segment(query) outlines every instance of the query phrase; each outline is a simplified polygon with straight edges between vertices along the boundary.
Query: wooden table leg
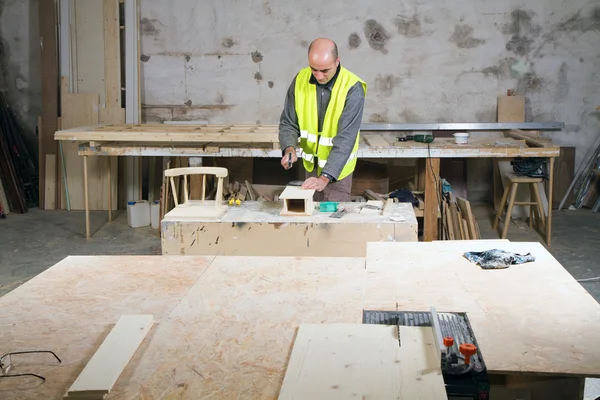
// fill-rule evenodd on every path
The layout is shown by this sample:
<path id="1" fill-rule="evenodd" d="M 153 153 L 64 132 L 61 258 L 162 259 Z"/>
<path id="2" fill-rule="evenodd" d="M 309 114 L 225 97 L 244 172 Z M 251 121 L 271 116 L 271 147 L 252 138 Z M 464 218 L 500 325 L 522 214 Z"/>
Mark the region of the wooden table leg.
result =
<path id="1" fill-rule="evenodd" d="M 549 181 L 547 197 L 548 203 L 548 214 L 546 220 L 546 242 L 548 247 L 550 247 L 551 243 L 552 214 L 553 191 L 554 169 L 555 157 L 549 157 Z"/>
<path id="2" fill-rule="evenodd" d="M 438 158 L 430 158 L 425 159 L 426 165 L 426 174 L 424 196 L 424 224 L 423 241 L 432 241 L 437 239 L 437 230 L 438 226 L 437 221 L 438 207 L 439 209 L 438 196 L 439 185 L 440 159 Z"/>
<path id="3" fill-rule="evenodd" d="M 112 160 L 110 156 L 108 158 L 108 175 L 107 179 L 108 185 L 108 222 L 110 223 L 112 220 L 112 193 L 111 172 L 111 168 Z"/>
<path id="4" fill-rule="evenodd" d="M 88 156 L 84 156 L 84 195 L 85 207 L 86 229 L 86 239 L 90 239 L 90 216 L 89 203 L 88 182 L 88 167 L 87 169 L 88 164 L 87 162 Z"/>

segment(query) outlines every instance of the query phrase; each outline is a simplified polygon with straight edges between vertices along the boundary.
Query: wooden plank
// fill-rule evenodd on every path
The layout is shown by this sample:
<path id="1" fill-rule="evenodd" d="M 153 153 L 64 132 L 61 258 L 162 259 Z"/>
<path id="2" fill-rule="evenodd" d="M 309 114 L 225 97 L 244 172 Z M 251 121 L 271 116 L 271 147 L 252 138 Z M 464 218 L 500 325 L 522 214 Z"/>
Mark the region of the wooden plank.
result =
<path id="1" fill-rule="evenodd" d="M 155 128 L 133 129 L 122 129 L 110 127 L 108 130 L 106 126 L 98 125 L 92 126 L 85 126 L 72 129 L 66 129 L 56 132 L 55 139 L 60 140 L 103 141 L 133 141 L 156 142 L 234 142 L 257 143 L 278 143 L 279 139 L 277 131 L 265 131 L 253 132 L 247 129 L 237 131 L 229 132 L 218 127 L 206 129 L 195 128 L 185 129 L 181 129 L 176 125 L 166 125 Z"/>
<path id="2" fill-rule="evenodd" d="M 45 171 L 46 175 L 45 180 L 45 189 L 46 193 L 44 199 L 45 199 L 44 208 L 46 210 L 52 210 L 56 209 L 56 190 L 57 186 L 56 181 L 56 174 L 57 170 L 56 167 L 57 156 L 54 154 L 46 154 L 46 166 Z"/>
<path id="3" fill-rule="evenodd" d="M 388 147 L 391 145 L 390 144 L 385 138 L 380 135 L 372 134 L 367 134 L 363 136 L 368 145 L 372 147 Z"/>
<path id="4" fill-rule="evenodd" d="M 103 9 L 104 15 L 104 73 L 106 100 L 106 107 L 110 109 L 114 108 L 122 110 L 122 117 L 118 122 L 125 123 L 125 108 L 121 108 L 121 76 L 120 53 L 120 39 L 119 16 L 119 0 L 104 0 L 104 5 Z M 101 118 L 101 123 L 104 123 Z M 116 121 L 111 123 L 117 123 Z"/>
<path id="5" fill-rule="evenodd" d="M 456 197 L 457 204 L 460 211 L 462 217 L 466 223 L 468 228 L 469 236 L 470 239 L 479 239 L 478 232 L 475 226 L 475 220 L 473 216 L 469 201 L 465 199 L 460 197 Z"/>
<path id="6" fill-rule="evenodd" d="M 106 104 L 105 68 L 104 21 L 104 1 L 72 0 L 74 2 L 75 14 L 75 49 L 76 47 L 77 84 L 73 91 L 74 93 L 83 94 L 99 94 L 99 104 Z"/>
<path id="7" fill-rule="evenodd" d="M 528 145 L 535 147 L 552 147 L 553 145 L 551 139 L 544 138 L 534 134 L 533 133 L 515 129 L 515 130 L 504 131 L 504 135 L 506 136 L 515 138 L 525 140 Z"/>
<path id="8" fill-rule="evenodd" d="M 116 123 L 123 122 L 125 118 L 125 109 L 118 107 L 107 107 L 105 108 L 100 108 L 99 115 L 99 121 L 101 124 L 108 123 Z"/>
<path id="9" fill-rule="evenodd" d="M 119 377 L 152 327 L 154 320 L 152 315 L 123 315 L 119 320 L 95 353 L 68 391 L 68 396 L 91 393 L 96 394 L 106 394 L 110 392 Z"/>
<path id="10" fill-rule="evenodd" d="M 419 327 L 400 327 L 401 347 L 398 342 L 398 330 L 397 326 L 361 324 L 304 324 L 299 327 L 290 359 L 278 399 L 368 399 L 428 399 L 432 400 L 447 399 L 444 382 L 431 328 Z"/>
<path id="11" fill-rule="evenodd" d="M 431 241 L 437 239 L 437 217 L 439 212 L 438 191 L 440 183 L 439 173 L 440 169 L 440 158 L 432 158 L 426 160 L 425 198 L 424 221 L 424 230 L 423 237 L 424 241 Z"/>
<path id="12" fill-rule="evenodd" d="M 2 208 L 4 214 L 7 215 L 10 213 L 10 209 L 7 197 L 6 196 L 1 178 L 0 181 L 0 205 Z"/>
<path id="13" fill-rule="evenodd" d="M 57 128 L 59 89 L 57 83 L 59 75 L 58 69 L 57 48 L 58 47 L 56 34 L 57 18 L 56 2 L 53 0 L 38 0 L 38 15 L 45 17 L 39 19 L 40 46 L 41 52 L 41 89 L 42 119 L 43 124 L 40 128 L 41 135 L 38 140 L 39 150 L 39 184 L 38 188 L 45 188 L 45 180 L 46 174 L 45 167 L 47 154 L 58 154 L 58 148 L 57 143 L 52 139 Z M 39 190 L 39 205 L 45 205 L 45 190 Z"/>

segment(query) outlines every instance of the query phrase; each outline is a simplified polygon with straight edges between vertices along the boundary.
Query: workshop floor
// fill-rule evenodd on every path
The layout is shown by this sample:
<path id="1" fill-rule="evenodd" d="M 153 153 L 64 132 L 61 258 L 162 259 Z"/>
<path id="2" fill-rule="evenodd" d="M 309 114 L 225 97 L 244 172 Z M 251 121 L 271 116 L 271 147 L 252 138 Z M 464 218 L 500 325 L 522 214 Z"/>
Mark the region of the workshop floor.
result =
<path id="1" fill-rule="evenodd" d="M 131 229 L 127 224 L 126 214 L 120 210 L 111 224 L 106 223 L 107 212 L 91 212 L 92 238 L 89 242 L 84 237 L 85 225 L 84 212 L 46 211 L 34 209 L 23 215 L 12 214 L 0 221 L 0 296 L 4 295 L 69 255 L 160 255 L 160 238 L 158 232 L 150 228 Z M 577 279 L 588 279 L 600 276 L 600 213 L 594 214 L 587 209 L 573 211 L 562 211 L 553 213 L 553 240 L 549 250 L 566 269 Z M 479 224 L 482 239 L 497 239 L 500 235 L 491 229 L 492 211 L 487 207 L 474 207 L 473 212 Z M 508 239 L 512 241 L 543 241 L 542 237 L 523 224 L 519 227 L 513 222 L 509 230 Z M 587 379 L 585 399 L 594 400 L 600 397 L 600 380 Z M 600 280 L 581 282 L 584 288 L 600 303 Z"/>

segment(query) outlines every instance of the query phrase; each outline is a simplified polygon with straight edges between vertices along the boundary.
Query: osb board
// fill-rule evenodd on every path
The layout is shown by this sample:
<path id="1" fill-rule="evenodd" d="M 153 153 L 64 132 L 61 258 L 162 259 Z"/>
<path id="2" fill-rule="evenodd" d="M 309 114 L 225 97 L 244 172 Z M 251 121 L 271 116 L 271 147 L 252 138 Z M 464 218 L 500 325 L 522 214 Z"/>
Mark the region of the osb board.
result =
<path id="1" fill-rule="evenodd" d="M 207 268 L 213 257 L 179 257 L 168 262 L 156 256 L 89 257 L 79 256 L 67 258 L 0 298 L 0 329 L 2 333 L 1 352 L 41 349 L 53 350 L 63 362 L 59 364 L 46 354 L 14 356 L 12 373 L 33 372 L 45 377 L 46 381 L 42 384 L 32 378 L 19 381 L 12 379 L 0 379 L 0 396 L 3 400 L 16 399 L 60 399 L 73 383 L 121 316 L 125 314 L 153 314 L 158 325 L 164 323 L 170 313 Z M 139 361 L 146 351 L 147 344 L 142 344 L 120 378 L 126 379 L 134 372 Z M 155 335 L 152 330 L 148 337 Z"/>
<path id="2" fill-rule="evenodd" d="M 297 328 L 302 323 L 360 323 L 362 315 L 361 306 L 361 273 L 364 269 L 364 259 L 334 259 L 259 257 L 218 257 L 169 316 L 169 320 L 160 326 L 131 379 L 139 384 L 127 384 L 128 380 L 120 380 L 114 389 L 115 398 L 183 398 L 187 399 L 220 398 L 276 399 L 282 383 Z"/>
<path id="3" fill-rule="evenodd" d="M 366 267 L 369 275 L 365 307 L 388 308 L 406 310 L 427 310 L 433 306 L 439 311 L 467 312 L 489 371 L 518 373 L 529 372 L 544 374 L 557 373 L 584 376 L 600 376 L 600 347 L 596 335 L 600 328 L 600 305 L 552 256 L 540 243 L 523 242 L 519 243 L 488 241 L 443 241 L 428 243 L 368 243 Z M 499 270 L 484 270 L 462 256 L 467 251 L 480 251 L 497 248 L 524 254 L 531 253 L 537 261 Z"/>
<path id="4" fill-rule="evenodd" d="M 0 299 L 0 329 L 4 332 L 2 346 L 8 350 L 38 348 L 40 343 L 56 352 L 64 363 L 58 364 L 33 356 L 26 365 L 19 363 L 12 372 L 34 369 L 47 378 L 40 386 L 25 385 L 27 396 L 32 399 L 61 398 L 120 316 L 129 313 L 152 313 L 155 317 L 156 325 L 120 377 L 107 400 L 126 398 L 249 398 L 276 399 L 279 392 L 299 324 L 342 323 L 359 324 L 362 320 L 363 299 L 373 291 L 366 277 L 375 273 L 366 271 L 364 258 L 265 257 L 107 256 L 101 257 L 69 257 Z M 510 361 L 514 346 L 520 347 L 518 339 L 509 334 L 513 326 L 499 328 L 492 322 L 494 329 L 477 335 L 489 335 L 498 349 L 507 352 L 506 362 Z M 419 289 L 424 299 L 431 292 L 423 289 L 436 283 L 453 298 L 464 291 L 462 286 L 456 287 L 430 276 L 427 282 L 420 281 Z M 15 381 L 0 379 L 0 396 L 4 399 L 23 399 L 24 386 L 15 387 Z M 587 320 L 583 309 L 576 339 L 594 334 L 596 321 Z M 561 344 L 565 352 L 549 361 L 560 367 L 562 360 L 581 356 L 569 352 L 573 339 Z M 600 359 L 598 348 L 591 345 L 588 357 L 581 359 L 582 369 L 590 358 Z M 496 359 L 486 360 L 489 368 L 497 370 Z M 416 263 L 408 252 L 401 262 Z M 516 325 L 520 330 L 524 322 L 517 320 Z M 409 295 L 419 295 L 413 287 Z M 378 291 L 388 290 L 381 284 Z M 536 355 L 544 350 L 534 348 Z M 536 279 L 545 280 L 541 273 Z"/>
<path id="5" fill-rule="evenodd" d="M 438 400 L 447 398 L 446 391 L 432 329 L 427 327 L 401 327 L 382 325 L 360 324 L 303 324 L 299 328 L 280 394 L 278 399 L 361 399 Z M 398 342 L 398 334 L 401 338 L 402 346 Z"/>

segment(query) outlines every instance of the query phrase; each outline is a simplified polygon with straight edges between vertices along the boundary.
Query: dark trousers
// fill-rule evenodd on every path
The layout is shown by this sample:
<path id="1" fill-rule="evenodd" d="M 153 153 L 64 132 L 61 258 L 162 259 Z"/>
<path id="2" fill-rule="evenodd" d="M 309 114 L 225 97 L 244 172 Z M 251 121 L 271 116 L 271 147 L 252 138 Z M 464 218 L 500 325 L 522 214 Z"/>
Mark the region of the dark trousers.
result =
<path id="1" fill-rule="evenodd" d="M 322 192 L 315 191 L 313 198 L 314 201 L 319 202 L 325 202 L 329 201 L 336 202 L 350 202 L 351 200 L 350 193 L 351 195 L 352 181 L 352 173 L 343 179 L 338 181 L 329 183 Z M 312 172 L 306 172 L 306 178 L 312 177 L 316 177 L 317 166 L 316 165 Z"/>

